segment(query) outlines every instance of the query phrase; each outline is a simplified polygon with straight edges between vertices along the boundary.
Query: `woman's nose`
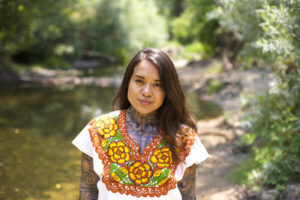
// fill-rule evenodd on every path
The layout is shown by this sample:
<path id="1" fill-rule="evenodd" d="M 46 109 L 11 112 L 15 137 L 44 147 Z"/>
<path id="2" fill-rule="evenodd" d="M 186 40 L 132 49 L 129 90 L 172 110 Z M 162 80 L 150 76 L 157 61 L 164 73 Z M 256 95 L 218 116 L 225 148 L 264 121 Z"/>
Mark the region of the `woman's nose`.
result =
<path id="1" fill-rule="evenodd" d="M 151 89 L 151 85 L 149 84 L 145 84 L 143 88 L 142 89 L 142 94 L 145 96 L 151 96 L 152 90 Z"/>

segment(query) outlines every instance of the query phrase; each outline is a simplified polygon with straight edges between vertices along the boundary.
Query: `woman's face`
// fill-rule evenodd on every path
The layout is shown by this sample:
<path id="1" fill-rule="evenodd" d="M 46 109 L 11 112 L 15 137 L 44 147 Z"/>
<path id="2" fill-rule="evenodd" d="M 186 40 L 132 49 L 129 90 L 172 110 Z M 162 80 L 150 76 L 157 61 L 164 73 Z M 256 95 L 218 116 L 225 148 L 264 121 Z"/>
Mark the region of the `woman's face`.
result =
<path id="1" fill-rule="evenodd" d="M 143 114 L 147 114 L 152 112 L 158 109 L 163 103 L 165 97 L 165 93 L 162 89 L 160 79 L 159 72 L 155 66 L 151 62 L 147 60 L 141 60 L 135 67 L 129 83 L 127 96 L 130 103 L 139 113 Z"/>

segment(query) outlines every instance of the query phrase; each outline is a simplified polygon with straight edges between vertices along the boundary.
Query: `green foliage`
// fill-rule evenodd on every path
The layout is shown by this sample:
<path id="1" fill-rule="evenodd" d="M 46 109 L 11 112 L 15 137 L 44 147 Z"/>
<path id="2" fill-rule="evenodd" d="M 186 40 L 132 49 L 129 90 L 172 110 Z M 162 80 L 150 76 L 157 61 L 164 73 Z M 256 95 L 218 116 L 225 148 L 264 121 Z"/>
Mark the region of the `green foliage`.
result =
<path id="1" fill-rule="evenodd" d="M 202 43 L 198 42 L 194 42 L 194 43 L 189 44 L 185 46 L 185 52 L 190 53 L 197 53 L 201 52 L 199 53 L 204 53 L 205 49 L 205 47 Z"/>
<path id="2" fill-rule="evenodd" d="M 126 56 L 127 60 L 125 60 L 126 64 L 129 60 L 128 59 L 132 57 L 134 53 L 143 48 L 148 47 L 159 47 L 166 43 L 168 38 L 166 21 L 163 17 L 158 14 L 158 10 L 156 6 L 153 1 L 128 0 L 123 2 L 124 12 L 120 16 L 120 20 L 122 25 L 122 29 L 124 33 L 127 37 L 125 44 L 126 50 Z"/>
<path id="3" fill-rule="evenodd" d="M 183 12 L 184 8 L 184 1 L 186 0 L 155 0 L 155 2 L 159 10 L 159 14 L 160 13 L 164 16 L 168 18 L 176 17 L 180 15 Z"/>
<path id="4" fill-rule="evenodd" d="M 82 5 L 78 11 L 80 15 L 85 15 L 84 9 L 85 11 L 93 10 L 90 15 L 86 16 L 85 19 L 80 21 L 79 26 L 80 30 L 79 31 L 80 37 L 83 41 L 82 48 L 98 51 L 116 58 L 120 62 L 127 63 L 128 59 L 131 58 L 136 51 L 149 46 L 155 47 L 159 47 L 165 43 L 168 38 L 165 20 L 158 14 L 158 10 L 153 1 L 127 0 L 117 1 L 103 0 L 99 0 L 93 5 L 94 9 L 87 3 Z"/>
<path id="5" fill-rule="evenodd" d="M 0 52 L 8 56 L 24 53 L 24 57 L 18 59 L 25 60 L 34 61 L 40 58 L 44 59 L 50 55 L 54 55 L 53 49 L 57 45 L 62 43 L 66 44 L 71 43 L 72 35 L 70 35 L 72 27 L 70 20 L 66 17 L 71 9 L 69 5 L 73 1 L 61 1 L 54 4 L 50 1 L 26 1 L 4 1 L 0 6 L 0 17 L 1 21 L 0 30 L 0 41 L 2 44 L 0 48 Z"/>
<path id="6" fill-rule="evenodd" d="M 60 1 L 55 3 L 51 0 L 40 1 L 34 0 L 25 0 L 23 1 L 5 1 L 0 4 L 0 47 L 1 57 L 12 58 L 20 63 L 33 64 L 51 64 L 46 67 L 66 67 L 66 63 L 80 58 L 84 51 L 89 50 L 98 52 L 105 57 L 112 57 L 118 62 L 126 62 L 136 51 L 148 46 L 159 47 L 168 39 L 166 21 L 159 13 L 157 6 L 154 1 L 126 0 L 119 1 L 99 0 L 88 1 L 86 0 L 74 0 Z"/>
<path id="7" fill-rule="evenodd" d="M 250 186 L 251 188 L 254 184 L 253 181 L 256 180 L 257 180 L 258 175 L 256 171 L 256 167 L 257 163 L 255 163 L 252 159 L 250 162 L 249 158 L 244 158 L 239 166 L 235 169 L 234 173 L 230 174 L 228 178 L 232 181 L 236 183 L 244 185 L 249 188 Z M 258 182 L 254 182 L 257 184 L 258 184 Z"/>
<path id="8" fill-rule="evenodd" d="M 300 1 L 281 1 L 263 0 L 245 1 L 230 0 L 226 1 L 218 1 L 219 6 L 211 15 L 215 14 L 219 18 L 221 27 L 233 32 L 246 44 L 243 50 L 244 55 L 249 57 L 254 56 L 258 57 L 271 66 L 277 77 L 271 82 L 269 91 L 264 96 L 260 96 L 252 106 L 252 113 L 247 117 L 251 126 L 251 133 L 244 135 L 241 141 L 244 145 L 251 147 L 251 156 L 246 164 L 242 164 L 232 177 L 236 177 L 239 175 L 245 179 L 242 183 L 248 186 L 255 186 L 270 185 L 275 186 L 278 191 L 284 189 L 286 184 L 291 181 L 295 181 L 300 179 L 300 84 L 300 44 L 299 40 L 300 26 L 300 15 L 299 11 L 300 5 Z M 245 62 L 252 62 L 249 58 Z"/>
<path id="9" fill-rule="evenodd" d="M 206 14 L 208 13 L 216 7 L 215 1 L 205 0 L 184 0 L 185 8 L 179 16 L 174 18 L 171 22 L 170 27 L 171 34 L 174 39 L 184 44 L 188 44 L 196 42 L 200 42 L 205 48 L 204 49 L 206 54 L 211 55 L 215 52 L 217 35 L 218 21 L 214 20 L 207 19 Z"/>
<path id="10" fill-rule="evenodd" d="M 190 41 L 188 40 L 191 40 L 191 35 L 190 37 L 191 32 L 190 28 L 191 24 L 191 21 L 190 23 L 192 16 L 189 14 L 191 13 L 185 13 L 180 16 L 182 17 L 175 18 L 171 23 L 171 30 L 175 40 L 186 43 Z"/>

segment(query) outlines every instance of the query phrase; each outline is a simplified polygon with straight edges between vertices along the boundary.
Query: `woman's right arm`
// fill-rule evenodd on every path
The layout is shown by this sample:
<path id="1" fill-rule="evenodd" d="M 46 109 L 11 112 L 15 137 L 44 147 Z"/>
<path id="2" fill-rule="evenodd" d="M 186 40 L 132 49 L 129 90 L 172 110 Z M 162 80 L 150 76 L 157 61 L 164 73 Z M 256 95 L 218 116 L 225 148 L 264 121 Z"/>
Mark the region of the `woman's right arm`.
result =
<path id="1" fill-rule="evenodd" d="M 98 175 L 94 172 L 93 167 L 93 159 L 89 156 L 83 153 L 82 152 L 81 165 L 81 172 L 80 191 L 79 200 L 97 200 L 98 196 L 98 194 L 97 183 L 99 179 Z"/>

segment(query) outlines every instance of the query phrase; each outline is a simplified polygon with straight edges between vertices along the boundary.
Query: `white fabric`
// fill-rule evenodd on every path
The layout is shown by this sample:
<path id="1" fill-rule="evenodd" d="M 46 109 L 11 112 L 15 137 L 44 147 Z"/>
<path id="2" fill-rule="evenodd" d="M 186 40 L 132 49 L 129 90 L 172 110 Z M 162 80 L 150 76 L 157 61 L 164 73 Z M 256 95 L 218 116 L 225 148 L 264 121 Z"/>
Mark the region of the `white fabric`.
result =
<path id="1" fill-rule="evenodd" d="M 193 165 L 194 164 L 198 164 L 202 162 L 208 158 L 210 156 L 201 142 L 198 136 L 196 136 L 196 139 L 194 143 L 191 147 L 189 155 L 186 157 L 185 161 L 180 163 L 177 167 L 174 175 L 177 181 L 180 181 L 183 177 L 186 168 L 187 168 Z"/>
<path id="2" fill-rule="evenodd" d="M 168 192 L 167 195 L 163 195 L 159 197 L 140 197 L 140 198 L 130 195 L 115 193 L 107 190 L 105 184 L 101 180 L 101 174 L 103 170 L 103 166 L 102 162 L 99 158 L 97 153 L 95 151 L 91 140 L 89 130 L 88 132 L 89 125 L 87 125 L 77 136 L 72 142 L 80 151 L 92 157 L 93 159 L 93 164 L 95 173 L 100 177 L 100 179 L 97 184 L 98 189 L 99 193 L 98 200 L 113 200 L 117 199 L 128 200 L 139 200 L 137 199 L 151 200 L 155 199 L 160 200 L 182 200 L 181 194 L 178 188 L 173 189 Z M 184 175 L 185 169 L 194 164 L 200 163 L 209 157 L 209 155 L 197 135 L 194 143 L 191 147 L 190 152 L 188 156 L 185 161 L 179 164 L 175 172 L 175 177 L 177 181 L 180 181 Z M 118 113 L 114 112 L 110 115 L 118 115 Z"/>

